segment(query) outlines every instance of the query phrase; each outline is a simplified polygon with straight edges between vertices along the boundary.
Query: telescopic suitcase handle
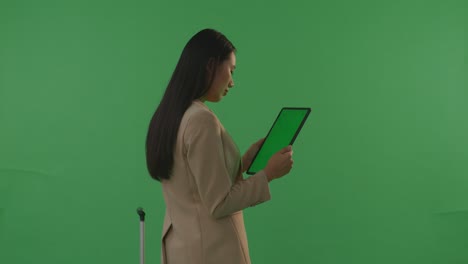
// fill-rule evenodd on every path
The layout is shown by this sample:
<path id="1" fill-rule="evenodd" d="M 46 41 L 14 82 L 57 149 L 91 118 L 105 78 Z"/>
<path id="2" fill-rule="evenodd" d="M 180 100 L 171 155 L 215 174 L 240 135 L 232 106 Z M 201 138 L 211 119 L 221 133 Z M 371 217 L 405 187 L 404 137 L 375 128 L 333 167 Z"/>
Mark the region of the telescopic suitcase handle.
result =
<path id="1" fill-rule="evenodd" d="M 144 259 L 144 229 L 145 213 L 143 209 L 144 208 L 139 207 L 138 209 L 137 207 L 137 212 L 140 217 L 140 264 L 144 264 L 145 260 Z"/>

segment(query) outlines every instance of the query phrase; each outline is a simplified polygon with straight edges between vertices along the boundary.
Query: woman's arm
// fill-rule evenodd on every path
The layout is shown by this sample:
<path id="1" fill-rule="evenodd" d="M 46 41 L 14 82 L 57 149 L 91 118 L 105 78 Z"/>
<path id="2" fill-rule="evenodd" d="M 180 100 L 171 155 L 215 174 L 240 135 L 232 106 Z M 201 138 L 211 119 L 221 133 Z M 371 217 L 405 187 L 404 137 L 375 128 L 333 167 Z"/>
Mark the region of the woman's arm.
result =
<path id="1" fill-rule="evenodd" d="M 263 170 L 245 180 L 239 181 L 233 184 L 231 178 L 225 166 L 224 152 L 221 136 L 221 127 L 216 117 L 211 112 L 200 112 L 191 118 L 184 133 L 184 139 L 187 150 L 187 160 L 189 168 L 199 192 L 202 202 L 215 218 L 220 218 L 243 209 L 266 201 L 270 199 L 270 194 L 267 176 Z"/>

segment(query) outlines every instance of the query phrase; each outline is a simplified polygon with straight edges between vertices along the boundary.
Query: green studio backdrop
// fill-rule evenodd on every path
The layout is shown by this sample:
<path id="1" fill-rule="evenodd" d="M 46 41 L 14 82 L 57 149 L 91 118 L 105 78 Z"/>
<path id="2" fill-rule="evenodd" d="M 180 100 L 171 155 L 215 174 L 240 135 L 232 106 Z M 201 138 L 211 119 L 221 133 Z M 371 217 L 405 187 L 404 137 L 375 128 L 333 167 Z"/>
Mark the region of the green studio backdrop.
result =
<path id="1" fill-rule="evenodd" d="M 207 104 L 215 111 L 242 151 L 267 133 L 282 106 L 311 107 L 312 112 L 294 145 L 295 167 L 288 176 L 271 184 L 272 201 L 244 210 L 252 263 L 390 264 L 399 263 L 468 263 L 468 175 L 467 2 L 462 0 L 432 1 L 157 1 L 61 1 L 1 0 L 0 5 L 0 263 L 16 264 L 37 263 L 137 263 L 139 258 L 139 220 L 135 210 L 140 205 L 146 209 L 146 263 L 159 263 L 162 222 L 165 209 L 160 185 L 149 177 L 145 167 L 144 146 L 147 126 L 187 40 L 203 27 L 215 28 L 226 34 L 238 48 L 234 89 L 218 104 Z"/>

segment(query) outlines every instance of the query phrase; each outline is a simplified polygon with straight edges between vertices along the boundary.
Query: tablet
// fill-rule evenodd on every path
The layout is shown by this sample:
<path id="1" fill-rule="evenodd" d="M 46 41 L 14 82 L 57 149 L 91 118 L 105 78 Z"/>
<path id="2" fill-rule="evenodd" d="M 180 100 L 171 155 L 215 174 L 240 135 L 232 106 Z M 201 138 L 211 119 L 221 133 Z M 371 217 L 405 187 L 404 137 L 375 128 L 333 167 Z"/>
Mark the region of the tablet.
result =
<path id="1" fill-rule="evenodd" d="M 256 154 L 250 166 L 247 171 L 247 174 L 252 175 L 265 168 L 271 156 L 287 146 L 293 144 L 311 111 L 311 108 L 283 107 L 281 110 L 271 128 L 259 150 Z"/>

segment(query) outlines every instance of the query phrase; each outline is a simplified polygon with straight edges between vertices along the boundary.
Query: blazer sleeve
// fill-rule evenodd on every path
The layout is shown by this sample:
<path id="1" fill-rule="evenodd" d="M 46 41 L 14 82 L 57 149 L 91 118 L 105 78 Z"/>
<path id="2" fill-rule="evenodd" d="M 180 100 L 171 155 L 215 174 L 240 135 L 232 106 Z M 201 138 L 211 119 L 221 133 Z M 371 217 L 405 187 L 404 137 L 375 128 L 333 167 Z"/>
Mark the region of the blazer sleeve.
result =
<path id="1" fill-rule="evenodd" d="M 221 135 L 221 128 L 219 121 L 213 113 L 209 112 L 200 112 L 190 118 L 184 134 L 184 138 L 186 149 L 187 161 L 189 169 L 192 174 L 202 202 L 214 218 L 220 218 L 254 205 L 270 200 L 271 199 L 268 181 L 265 173 L 263 170 L 245 180 L 243 179 L 234 183 L 232 181 L 225 164 L 223 145 Z"/>

